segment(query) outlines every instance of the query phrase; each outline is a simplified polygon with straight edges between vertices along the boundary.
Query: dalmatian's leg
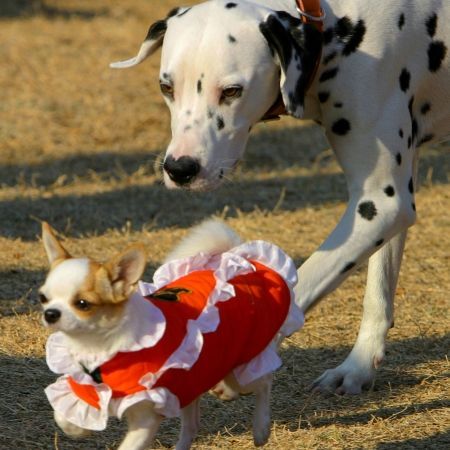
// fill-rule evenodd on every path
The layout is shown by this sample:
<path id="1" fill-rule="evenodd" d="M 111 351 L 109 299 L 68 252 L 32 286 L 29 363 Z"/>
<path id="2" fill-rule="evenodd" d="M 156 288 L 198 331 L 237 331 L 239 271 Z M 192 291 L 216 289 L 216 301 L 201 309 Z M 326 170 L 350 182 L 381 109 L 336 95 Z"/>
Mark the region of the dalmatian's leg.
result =
<path id="1" fill-rule="evenodd" d="M 322 391 L 332 391 L 341 394 L 360 394 L 362 387 L 370 387 L 373 381 L 376 369 L 381 363 L 384 357 L 385 341 L 389 329 L 393 324 L 394 297 L 406 236 L 406 230 L 393 238 L 369 258 L 368 277 L 364 301 L 364 311 L 357 339 L 351 352 L 342 364 L 335 368 L 327 370 L 313 383 L 312 389 Z"/>
<path id="2" fill-rule="evenodd" d="M 312 389 L 320 391 L 334 391 L 339 394 L 360 394 L 362 387 L 370 387 L 373 383 L 375 371 L 384 359 L 386 338 L 389 328 L 393 327 L 394 321 L 394 298 L 403 254 L 407 231 L 403 231 L 395 236 L 369 258 L 367 282 L 363 306 L 363 315 L 357 339 L 352 350 L 344 362 L 337 367 L 326 371 L 312 384 Z M 413 186 L 417 186 L 417 152 L 413 158 L 413 182 L 408 189 L 413 194 Z"/>
<path id="3" fill-rule="evenodd" d="M 333 117 L 329 130 L 329 139 L 344 170 L 350 195 L 348 207 L 340 221 L 326 241 L 299 269 L 299 281 L 297 292 L 300 307 L 305 311 L 317 301 L 336 287 L 363 262 L 374 253 L 369 263 L 369 273 L 364 305 L 364 313 L 360 331 L 354 348 L 347 359 L 335 369 L 329 370 L 312 385 L 320 391 L 336 390 L 340 393 L 360 393 L 362 386 L 372 383 L 375 368 L 383 358 L 385 337 L 392 322 L 393 300 L 407 228 L 415 222 L 415 209 L 412 180 L 414 152 L 408 134 L 411 129 L 411 121 L 406 99 L 392 96 L 391 103 L 387 105 L 386 113 L 372 131 L 361 132 L 346 119 Z"/>

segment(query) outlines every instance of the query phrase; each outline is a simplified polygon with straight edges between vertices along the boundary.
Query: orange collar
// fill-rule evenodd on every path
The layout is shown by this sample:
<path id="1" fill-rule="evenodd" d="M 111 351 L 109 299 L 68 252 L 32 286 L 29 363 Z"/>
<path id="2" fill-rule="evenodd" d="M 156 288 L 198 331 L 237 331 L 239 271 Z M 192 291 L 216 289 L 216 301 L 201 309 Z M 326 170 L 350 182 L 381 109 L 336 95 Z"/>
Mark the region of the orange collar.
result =
<path id="1" fill-rule="evenodd" d="M 320 0 L 296 0 L 296 9 L 300 16 L 302 23 L 313 25 L 321 32 L 323 31 L 323 26 L 324 12 L 320 5 Z M 280 93 L 275 102 L 259 121 L 279 120 L 281 115 L 286 115 L 287 113 Z M 314 69 L 309 80 L 307 89 L 311 86 L 320 62 L 321 56 L 320 54 L 316 61 Z"/>
<path id="2" fill-rule="evenodd" d="M 308 23 L 314 25 L 319 31 L 323 32 L 323 26 L 324 12 L 320 5 L 320 0 L 296 0 L 297 5 L 296 9 L 300 15 L 300 18 L 303 23 Z"/>

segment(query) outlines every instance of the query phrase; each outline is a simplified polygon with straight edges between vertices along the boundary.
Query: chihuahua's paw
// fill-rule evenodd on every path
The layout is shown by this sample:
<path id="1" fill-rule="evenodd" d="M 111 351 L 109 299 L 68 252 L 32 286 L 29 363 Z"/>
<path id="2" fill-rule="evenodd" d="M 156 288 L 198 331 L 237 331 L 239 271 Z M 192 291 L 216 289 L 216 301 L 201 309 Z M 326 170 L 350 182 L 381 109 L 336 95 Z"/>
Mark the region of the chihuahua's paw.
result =
<path id="1" fill-rule="evenodd" d="M 229 401 L 237 399 L 239 396 L 239 392 L 238 392 L 231 388 L 228 384 L 223 381 L 221 381 L 210 390 L 211 393 L 220 399 L 224 401 Z"/>
<path id="2" fill-rule="evenodd" d="M 54 414 L 55 421 L 65 434 L 73 438 L 82 438 L 88 436 L 92 433 L 90 430 L 84 429 L 73 424 L 69 422 L 56 412 Z"/>
<path id="3" fill-rule="evenodd" d="M 253 438 L 254 444 L 257 448 L 266 444 L 270 436 L 271 432 L 271 426 L 270 419 L 268 422 L 261 426 L 255 427 L 254 426 L 253 433 Z"/>

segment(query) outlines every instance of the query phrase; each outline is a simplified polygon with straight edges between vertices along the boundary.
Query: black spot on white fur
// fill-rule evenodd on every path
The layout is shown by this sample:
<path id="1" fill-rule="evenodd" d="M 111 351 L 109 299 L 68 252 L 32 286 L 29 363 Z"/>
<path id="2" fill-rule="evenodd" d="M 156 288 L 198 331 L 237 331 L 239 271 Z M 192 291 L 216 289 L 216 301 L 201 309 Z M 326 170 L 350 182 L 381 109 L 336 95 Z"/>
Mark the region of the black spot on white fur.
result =
<path id="1" fill-rule="evenodd" d="M 389 197 L 393 197 L 395 195 L 395 191 L 393 187 L 394 186 L 388 185 L 384 190 L 385 194 Z"/>
<path id="2" fill-rule="evenodd" d="M 330 92 L 322 91 L 318 93 L 318 96 L 320 103 L 325 103 L 328 99 L 330 94 L 328 93 Z"/>
<path id="3" fill-rule="evenodd" d="M 216 122 L 218 130 L 222 130 L 223 129 L 225 125 L 224 121 L 222 117 L 218 115 L 216 118 Z"/>
<path id="4" fill-rule="evenodd" d="M 403 138 L 404 136 L 403 129 L 400 128 L 399 130 L 399 134 L 400 138 Z"/>
<path id="5" fill-rule="evenodd" d="M 334 107 L 338 108 L 342 108 L 343 104 L 342 102 L 335 102 L 334 105 Z"/>
<path id="6" fill-rule="evenodd" d="M 177 15 L 181 8 L 177 7 L 174 8 L 168 13 L 167 18 L 170 18 Z"/>
<path id="7" fill-rule="evenodd" d="M 402 161 L 402 155 L 399 153 L 397 153 L 396 156 L 396 161 L 399 166 L 401 165 Z"/>
<path id="8" fill-rule="evenodd" d="M 337 56 L 337 52 L 335 51 L 333 51 L 327 55 L 323 58 L 323 65 L 325 65 L 332 61 Z"/>
<path id="9" fill-rule="evenodd" d="M 341 136 L 345 135 L 350 131 L 351 127 L 350 123 L 347 119 L 343 118 L 342 118 L 337 120 L 337 121 L 333 123 L 332 128 L 333 133 L 334 133 Z"/>
<path id="10" fill-rule="evenodd" d="M 373 201 L 367 201 L 360 203 L 358 207 L 358 213 L 365 219 L 371 221 L 377 214 L 377 210 L 375 205 Z"/>
<path id="11" fill-rule="evenodd" d="M 228 37 L 228 41 L 231 43 L 236 43 L 237 41 L 235 37 L 229 34 Z"/>
<path id="12" fill-rule="evenodd" d="M 237 4 L 232 2 L 230 2 L 225 5 L 225 6 L 227 9 L 231 9 L 237 7 Z"/>
<path id="13" fill-rule="evenodd" d="M 424 134 L 426 135 L 422 136 L 417 145 L 419 146 L 423 144 L 432 140 L 434 136 L 430 133 L 428 134 Z"/>
<path id="14" fill-rule="evenodd" d="M 375 246 L 377 247 L 381 246 L 384 242 L 384 239 L 380 239 L 375 242 Z"/>
<path id="15" fill-rule="evenodd" d="M 203 81 L 199 80 L 197 82 L 197 92 L 199 95 L 202 91 L 202 82 Z"/>
<path id="16" fill-rule="evenodd" d="M 410 96 L 412 97 L 410 98 L 408 104 L 408 108 L 411 119 L 413 118 L 413 108 L 414 100 L 414 96 Z"/>
<path id="17" fill-rule="evenodd" d="M 427 32 L 430 37 L 434 37 L 435 33 L 436 33 L 437 23 L 437 16 L 435 12 L 434 14 L 429 17 L 426 22 L 426 26 Z"/>
<path id="18" fill-rule="evenodd" d="M 399 16 L 397 24 L 399 29 L 401 30 L 403 27 L 405 23 L 405 17 L 403 13 Z"/>
<path id="19" fill-rule="evenodd" d="M 413 117 L 412 124 L 412 139 L 415 140 L 417 136 L 418 132 L 418 124 L 416 119 L 414 118 Z"/>
<path id="20" fill-rule="evenodd" d="M 430 103 L 426 102 L 421 106 L 420 110 L 423 115 L 427 114 L 430 111 L 431 107 Z"/>
<path id="21" fill-rule="evenodd" d="M 405 68 L 403 68 L 400 74 L 399 81 L 401 90 L 404 92 L 405 92 L 409 89 L 411 76 L 409 71 Z"/>
<path id="22" fill-rule="evenodd" d="M 408 189 L 411 194 L 414 192 L 413 180 L 412 177 L 411 177 L 408 184 Z"/>
<path id="23" fill-rule="evenodd" d="M 447 51 L 447 47 L 445 45 L 442 41 L 432 41 L 428 48 L 428 67 L 431 72 L 436 72 L 441 66 L 442 62 L 445 57 Z"/>
<path id="24" fill-rule="evenodd" d="M 157 40 L 162 37 L 165 33 L 167 29 L 167 24 L 166 20 L 159 20 L 151 25 L 149 29 L 146 37 L 145 40 Z"/>
<path id="25" fill-rule="evenodd" d="M 366 31 L 365 21 L 360 20 L 355 24 L 346 16 L 337 21 L 334 31 L 338 39 L 338 41 L 344 44 L 342 51 L 342 55 L 347 56 L 356 51 L 362 42 Z"/>
<path id="26" fill-rule="evenodd" d="M 334 67 L 334 68 L 326 70 L 322 72 L 319 78 L 319 82 L 324 82 L 333 78 L 336 76 L 339 70 L 338 67 Z"/>

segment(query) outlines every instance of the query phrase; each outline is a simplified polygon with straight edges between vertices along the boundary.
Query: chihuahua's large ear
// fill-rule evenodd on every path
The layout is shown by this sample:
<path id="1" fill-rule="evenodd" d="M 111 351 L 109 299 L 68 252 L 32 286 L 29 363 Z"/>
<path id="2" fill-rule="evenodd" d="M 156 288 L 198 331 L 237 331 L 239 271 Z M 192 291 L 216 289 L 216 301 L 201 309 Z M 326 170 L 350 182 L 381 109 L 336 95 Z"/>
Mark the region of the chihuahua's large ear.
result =
<path id="1" fill-rule="evenodd" d="M 169 12 L 169 13 L 165 19 L 159 20 L 152 24 L 149 29 L 147 35 L 136 56 L 130 59 L 109 64 L 111 68 L 127 68 L 135 66 L 139 64 L 154 53 L 162 44 L 167 27 L 169 19 L 176 16 L 180 16 L 187 12 L 190 8 L 175 8 Z"/>
<path id="2" fill-rule="evenodd" d="M 281 72 L 280 83 L 280 89 L 287 112 L 293 116 L 299 118 L 303 117 L 304 99 L 310 78 L 315 70 L 317 59 L 321 56 L 322 35 L 314 26 L 302 23 L 301 20 L 282 12 L 270 14 L 265 21 L 260 24 L 260 30 L 268 43 L 270 49 L 280 67 Z"/>
<path id="3" fill-rule="evenodd" d="M 109 274 L 110 280 L 113 290 L 112 302 L 117 303 L 126 300 L 133 291 L 136 284 L 141 277 L 145 269 L 146 262 L 146 258 L 144 250 L 142 246 L 136 245 L 131 247 L 130 247 L 123 252 L 117 255 L 105 264 L 105 267 Z"/>
<path id="4" fill-rule="evenodd" d="M 56 237 L 54 232 L 50 226 L 47 222 L 42 222 L 42 240 L 47 256 L 49 263 L 52 264 L 58 260 L 67 259 L 71 257 L 67 251 L 60 243 Z"/>

